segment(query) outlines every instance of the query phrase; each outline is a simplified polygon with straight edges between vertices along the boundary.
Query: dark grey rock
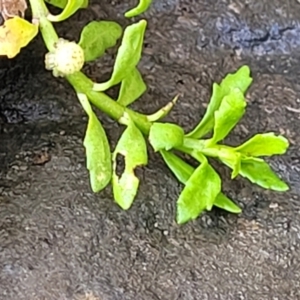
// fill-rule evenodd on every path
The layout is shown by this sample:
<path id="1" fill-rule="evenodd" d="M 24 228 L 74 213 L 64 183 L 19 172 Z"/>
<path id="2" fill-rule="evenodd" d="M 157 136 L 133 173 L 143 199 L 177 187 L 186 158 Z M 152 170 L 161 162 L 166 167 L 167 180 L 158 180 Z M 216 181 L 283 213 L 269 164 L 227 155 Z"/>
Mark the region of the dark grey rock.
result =
<path id="1" fill-rule="evenodd" d="M 210 96 L 212 83 L 221 80 L 224 75 L 247 63 L 253 71 L 254 83 L 248 93 L 248 109 L 244 118 L 228 139 L 229 144 L 239 144 L 255 133 L 270 131 L 284 134 L 292 143 L 286 156 L 271 158 L 271 166 L 291 185 L 291 192 L 277 193 L 261 189 L 240 178 L 230 182 L 228 170 L 216 164 L 224 179 L 224 191 L 244 208 L 240 217 L 215 210 L 184 226 L 177 226 L 174 221 L 176 200 L 182 188 L 155 153 L 151 152 L 149 165 L 141 171 L 143 179 L 136 202 L 129 211 L 123 212 L 112 202 L 111 187 L 96 195 L 90 191 L 82 143 L 86 119 L 72 89 L 62 80 L 57 80 L 43 69 L 44 46 L 39 38 L 11 62 L 1 59 L 0 86 L 0 140 L 0 299 L 39 300 L 74 300 L 89 293 L 102 300 L 181 300 L 300 299 L 299 284 L 300 276 L 299 235 L 300 226 L 299 97 L 300 93 L 299 76 L 299 26 L 300 4 L 295 1 L 157 1 L 146 15 L 149 21 L 145 44 L 145 54 L 139 67 L 148 85 L 148 92 L 133 107 L 148 114 L 165 104 L 179 92 L 184 94 L 168 118 L 190 130 L 203 114 Z M 137 1 L 94 1 L 88 11 L 82 11 L 59 27 L 61 36 L 77 40 L 82 26 L 92 19 L 111 19 L 126 23 L 121 14 Z M 97 81 L 109 76 L 114 56 L 109 53 L 105 58 L 85 67 L 86 73 Z M 111 141 L 114 146 L 122 128 L 100 114 Z M 43 159 L 46 154 L 45 163 L 40 165 L 34 163 L 36 158 Z"/>

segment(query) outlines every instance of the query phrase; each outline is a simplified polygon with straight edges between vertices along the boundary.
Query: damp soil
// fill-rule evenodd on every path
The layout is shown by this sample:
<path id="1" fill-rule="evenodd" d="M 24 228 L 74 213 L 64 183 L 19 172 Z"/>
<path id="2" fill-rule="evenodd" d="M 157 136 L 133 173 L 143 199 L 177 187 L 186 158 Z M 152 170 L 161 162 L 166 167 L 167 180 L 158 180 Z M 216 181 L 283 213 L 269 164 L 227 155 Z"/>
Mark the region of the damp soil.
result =
<path id="1" fill-rule="evenodd" d="M 300 227 L 300 82 L 300 3 L 296 1 L 263 1 L 155 0 L 146 17 L 149 21 L 144 48 L 144 55 L 139 67 L 148 85 L 147 93 L 133 107 L 148 114 L 165 104 L 179 92 L 183 95 L 167 120 L 175 121 L 189 131 L 202 116 L 210 96 L 212 83 L 219 82 L 226 73 L 234 71 L 243 64 L 250 65 L 254 81 L 247 95 L 248 107 L 244 118 L 227 140 L 232 145 L 240 143 L 256 133 L 270 131 L 285 135 L 291 141 L 287 155 L 270 159 L 271 166 L 292 187 L 288 193 L 277 193 L 261 189 L 241 178 L 224 181 L 224 191 L 243 208 L 243 213 L 237 216 L 217 210 L 205 214 L 187 225 L 179 226 L 174 222 L 176 200 L 182 188 L 157 155 L 150 151 L 149 165 L 141 170 L 142 182 L 137 199 L 129 211 L 124 212 L 114 204 L 109 187 L 99 194 L 93 194 L 89 186 L 82 141 L 86 123 L 86 118 L 71 87 L 62 80 L 55 79 L 44 69 L 43 60 L 45 49 L 41 40 L 37 39 L 16 58 L 10 61 L 0 59 L 0 291 L 0 299 L 39 300 L 89 299 L 110 300 L 180 300 L 299 299 L 300 261 L 299 237 Z M 75 17 L 57 27 L 61 36 L 71 39 L 78 39 L 80 28 L 92 20 L 101 19 L 116 20 L 127 25 L 122 15 L 135 1 L 107 1 L 92 1 L 89 10 L 79 12 Z M 113 50 L 102 59 L 85 67 L 85 72 L 95 80 L 103 80 L 109 76 L 114 56 Z M 114 148 L 122 129 L 117 123 L 99 113 Z M 229 178 L 229 170 L 218 165 L 219 171 L 223 178 Z"/>

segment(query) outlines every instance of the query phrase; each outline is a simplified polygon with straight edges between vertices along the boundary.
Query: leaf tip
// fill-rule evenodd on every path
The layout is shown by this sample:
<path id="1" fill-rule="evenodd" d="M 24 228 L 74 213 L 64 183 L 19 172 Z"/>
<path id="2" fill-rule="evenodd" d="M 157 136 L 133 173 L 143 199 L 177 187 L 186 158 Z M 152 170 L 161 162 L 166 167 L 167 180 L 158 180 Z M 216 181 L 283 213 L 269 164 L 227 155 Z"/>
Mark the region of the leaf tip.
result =
<path id="1" fill-rule="evenodd" d="M 230 212 L 235 214 L 239 214 L 242 213 L 242 210 L 239 206 L 235 205 L 233 209 L 232 207 Z"/>
<path id="2" fill-rule="evenodd" d="M 120 206 L 122 210 L 126 211 L 130 209 L 132 205 L 132 203 L 126 202 L 119 202 L 121 201 L 117 202 L 116 200 L 116 203 Z"/>
<path id="3" fill-rule="evenodd" d="M 183 214 L 179 212 L 177 212 L 176 219 L 177 224 L 182 225 L 188 222 L 190 219 L 188 218 Z"/>
<path id="4" fill-rule="evenodd" d="M 144 19 L 143 19 L 139 21 L 139 24 L 141 24 L 141 26 L 146 27 L 147 25 L 147 21 Z"/>
<path id="5" fill-rule="evenodd" d="M 291 188 L 288 185 L 288 184 L 281 180 L 280 183 L 277 183 L 279 184 L 271 188 L 274 190 L 280 192 L 285 192 L 289 190 Z"/>
<path id="6" fill-rule="evenodd" d="M 241 70 L 248 74 L 249 76 L 251 71 L 249 66 L 248 65 L 244 65 L 240 67 L 240 71 Z"/>
<path id="7" fill-rule="evenodd" d="M 198 213 L 197 214 L 193 213 L 190 211 L 183 205 L 179 203 L 177 205 L 176 220 L 177 224 L 181 225 L 193 220 L 194 220 L 200 216 L 203 210 L 203 209 Z"/>
<path id="8" fill-rule="evenodd" d="M 111 179 L 112 178 L 108 177 L 106 173 L 98 174 L 93 174 L 90 170 L 90 182 L 91 188 L 93 192 L 93 193 L 97 193 L 104 189 L 109 183 Z"/>

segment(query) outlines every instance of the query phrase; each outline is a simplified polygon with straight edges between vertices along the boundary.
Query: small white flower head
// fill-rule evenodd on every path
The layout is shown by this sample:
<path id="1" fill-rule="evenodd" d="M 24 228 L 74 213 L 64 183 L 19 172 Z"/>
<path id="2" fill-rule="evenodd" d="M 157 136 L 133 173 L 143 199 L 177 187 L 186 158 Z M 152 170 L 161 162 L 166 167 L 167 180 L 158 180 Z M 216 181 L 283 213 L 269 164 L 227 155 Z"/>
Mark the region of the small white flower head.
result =
<path id="1" fill-rule="evenodd" d="M 60 38 L 55 45 L 55 50 L 46 54 L 45 59 L 45 66 L 47 70 L 52 70 L 53 76 L 58 77 L 63 77 L 72 74 L 81 70 L 85 62 L 83 49 L 77 44 L 75 42 L 71 42 L 67 40 Z"/>

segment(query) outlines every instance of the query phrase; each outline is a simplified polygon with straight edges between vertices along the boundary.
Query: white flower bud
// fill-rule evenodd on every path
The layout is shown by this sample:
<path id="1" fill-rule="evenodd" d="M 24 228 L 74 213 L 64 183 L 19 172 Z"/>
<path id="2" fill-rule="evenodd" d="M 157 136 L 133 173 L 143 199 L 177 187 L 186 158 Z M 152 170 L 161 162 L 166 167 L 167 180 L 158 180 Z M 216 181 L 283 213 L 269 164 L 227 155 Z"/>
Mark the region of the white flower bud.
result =
<path id="1" fill-rule="evenodd" d="M 72 74 L 81 70 L 85 62 L 84 57 L 84 52 L 82 48 L 77 44 L 75 42 L 71 42 L 63 39 L 59 39 L 55 46 L 55 50 L 46 54 L 45 59 L 45 66 L 47 70 L 52 70 L 53 76 L 58 77 L 63 77 Z"/>

